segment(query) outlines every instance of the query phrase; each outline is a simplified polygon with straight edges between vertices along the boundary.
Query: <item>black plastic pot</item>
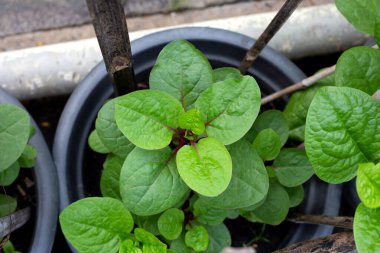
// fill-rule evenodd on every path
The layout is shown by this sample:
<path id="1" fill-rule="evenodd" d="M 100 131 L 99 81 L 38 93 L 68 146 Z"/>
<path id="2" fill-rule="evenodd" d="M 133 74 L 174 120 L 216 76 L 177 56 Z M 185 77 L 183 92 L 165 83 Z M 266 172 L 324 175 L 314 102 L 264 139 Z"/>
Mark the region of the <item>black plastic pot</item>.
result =
<path id="1" fill-rule="evenodd" d="M 33 253 L 46 253 L 51 252 L 54 240 L 57 224 L 59 199 L 58 190 L 57 172 L 51 155 L 44 138 L 36 123 L 32 119 L 32 123 L 36 129 L 34 137 L 30 140 L 30 144 L 34 146 L 37 151 L 36 165 L 33 169 L 33 176 L 35 184 L 37 203 L 36 210 L 32 212 L 35 214 L 35 219 L 34 223 L 33 234 L 22 234 L 23 238 L 28 238 L 32 237 L 28 252 Z M 13 97 L 0 88 L 0 103 L 13 104 L 25 109 L 18 100 Z M 22 227 L 18 229 L 22 231 Z"/>
<path id="2" fill-rule="evenodd" d="M 79 85 L 70 98 L 61 116 L 54 142 L 53 153 L 58 171 L 60 187 L 60 208 L 63 209 L 71 203 L 86 196 L 86 189 L 83 164 L 87 164 L 85 157 L 89 158 L 87 151 L 87 138 L 91 130 L 98 111 L 105 101 L 114 93 L 103 62 L 101 61 Z M 254 40 L 246 36 L 223 30 L 207 28 L 180 28 L 152 34 L 132 42 L 132 48 L 136 78 L 138 82 L 146 82 L 150 71 L 155 62 L 156 58 L 162 47 L 172 40 L 180 38 L 188 40 L 204 53 L 214 67 L 229 66 L 237 67 L 249 47 L 253 44 Z M 290 84 L 302 80 L 305 76 L 293 63 L 273 50 L 266 48 L 248 72 L 254 76 L 258 82 L 263 93 L 268 94 Z M 339 213 L 341 190 L 340 186 L 325 184 L 313 178 L 306 186 L 306 198 L 303 204 L 302 208 L 306 213 L 336 215 Z M 277 247 L 282 247 L 288 244 L 330 234 L 334 228 L 326 226 L 312 226 L 288 224 L 287 230 Z M 283 99 L 274 105 L 280 108 L 284 106 L 287 100 Z"/>

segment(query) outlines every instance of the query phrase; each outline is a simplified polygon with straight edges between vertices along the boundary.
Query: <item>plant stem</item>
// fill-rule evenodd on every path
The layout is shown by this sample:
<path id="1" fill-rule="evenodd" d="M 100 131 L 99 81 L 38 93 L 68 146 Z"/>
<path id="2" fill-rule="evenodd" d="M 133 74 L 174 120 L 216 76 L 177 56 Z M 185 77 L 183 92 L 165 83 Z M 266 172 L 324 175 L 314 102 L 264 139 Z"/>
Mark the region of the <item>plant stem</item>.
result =
<path id="1" fill-rule="evenodd" d="M 319 238 L 301 242 L 296 244 L 293 244 L 283 249 L 272 252 L 273 253 L 294 253 L 315 252 L 331 252 L 340 253 L 338 252 L 352 253 L 357 252 L 356 250 L 353 233 L 351 232 L 342 232 Z"/>
<path id="2" fill-rule="evenodd" d="M 134 79 L 134 74 L 132 62 L 132 57 L 128 32 L 124 11 L 120 0 L 86 0 L 98 41 L 104 60 L 108 72 L 111 77 L 113 83 L 116 96 L 130 92 L 136 89 Z"/>
<path id="3" fill-rule="evenodd" d="M 261 100 L 261 105 L 263 105 L 273 101 L 281 97 L 299 90 L 304 89 L 313 85 L 314 84 L 318 81 L 334 73 L 335 71 L 336 65 L 333 65 L 309 77 L 304 79 L 299 82 L 285 88 L 265 97 Z"/>
<path id="4" fill-rule="evenodd" d="M 286 219 L 288 220 L 295 223 L 299 223 L 318 224 L 329 225 L 342 228 L 349 229 L 353 230 L 353 217 L 339 216 L 314 215 L 304 214 L 295 214 L 291 216 Z"/>
<path id="5" fill-rule="evenodd" d="M 0 218 L 0 237 L 4 237 L 6 236 L 23 225 L 29 220 L 31 213 L 30 207 L 25 207 L 27 208 L 21 209 L 7 216 Z"/>
<path id="6" fill-rule="evenodd" d="M 242 74 L 244 74 L 258 56 L 262 50 L 287 20 L 297 7 L 303 0 L 287 0 L 273 19 L 251 48 L 249 49 L 241 63 L 239 69 Z"/>

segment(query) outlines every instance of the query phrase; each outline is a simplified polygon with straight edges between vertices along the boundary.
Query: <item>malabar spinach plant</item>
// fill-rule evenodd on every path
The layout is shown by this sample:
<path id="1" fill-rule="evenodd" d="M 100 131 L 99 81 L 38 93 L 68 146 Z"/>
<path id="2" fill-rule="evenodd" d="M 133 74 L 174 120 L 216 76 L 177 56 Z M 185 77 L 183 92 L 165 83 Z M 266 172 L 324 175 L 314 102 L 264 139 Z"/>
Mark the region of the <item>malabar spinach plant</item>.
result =
<path id="1" fill-rule="evenodd" d="M 285 109 L 284 114 L 291 128 L 291 137 L 301 141 L 305 140 L 305 146 L 307 154 L 317 176 L 328 183 L 336 184 L 346 182 L 356 177 L 357 191 L 362 203 L 357 207 L 354 219 L 354 234 L 356 246 L 359 252 L 379 252 L 380 246 L 380 168 L 379 164 L 380 154 L 380 108 L 379 99 L 373 96 L 380 88 L 380 53 L 378 49 L 360 46 L 345 51 L 338 60 L 335 74 L 323 80 L 313 88 L 294 94 Z M 380 43 L 380 1 L 336 0 L 337 7 L 342 13 L 359 31 L 368 33 L 374 36 L 377 43 Z"/>
<path id="2" fill-rule="evenodd" d="M 37 153 L 35 149 L 27 142 L 34 135 L 34 127 L 31 125 L 28 113 L 22 109 L 14 105 L 8 104 L 0 104 L 0 186 L 3 187 L 10 186 L 15 181 L 19 174 L 20 168 L 30 168 L 34 166 Z M 6 194 L 0 194 L 0 218 L 7 216 L 17 210 L 17 199 Z"/>
<path id="3" fill-rule="evenodd" d="M 101 194 L 105 197 L 93 197 L 80 200 L 67 207 L 60 215 L 60 222 L 65 235 L 78 251 L 83 252 L 190 252 L 219 252 L 231 243 L 231 236 L 223 222 L 226 218 L 234 219 L 241 215 L 250 221 L 276 225 L 284 220 L 290 208 L 299 204 L 303 198 L 303 183 L 312 176 L 313 171 L 304 151 L 300 149 L 282 148 L 288 139 L 289 128 L 281 111 L 270 110 L 258 115 L 260 107 L 260 90 L 254 78 L 241 75 L 237 69 L 228 67 L 213 69 L 203 54 L 187 41 L 177 40 L 170 43 L 161 51 L 149 77 L 150 90 L 139 90 L 108 101 L 99 112 L 95 124 L 96 129 L 90 134 L 89 143 L 93 150 L 107 155 L 100 183 Z"/>

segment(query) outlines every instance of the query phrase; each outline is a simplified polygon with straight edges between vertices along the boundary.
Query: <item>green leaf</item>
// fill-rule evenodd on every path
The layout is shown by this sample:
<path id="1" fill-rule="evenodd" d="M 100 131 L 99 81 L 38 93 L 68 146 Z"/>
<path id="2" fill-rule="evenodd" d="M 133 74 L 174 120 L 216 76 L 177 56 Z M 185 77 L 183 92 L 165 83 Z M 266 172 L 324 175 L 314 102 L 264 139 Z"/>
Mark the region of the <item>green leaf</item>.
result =
<path id="1" fill-rule="evenodd" d="M 193 249 L 197 252 L 205 251 L 208 247 L 209 243 L 209 239 L 207 231 L 205 227 L 203 226 L 193 226 L 190 230 L 186 232 L 185 237 L 185 242 L 187 246 Z"/>
<path id="2" fill-rule="evenodd" d="M 198 99 L 195 103 L 195 107 L 199 109 L 204 115 L 204 122 L 206 122 L 206 132 L 209 137 L 214 137 L 226 145 L 231 144 L 244 136 L 251 127 L 259 111 L 260 105 L 260 90 L 255 80 L 249 76 L 245 76 L 240 79 L 229 79 L 215 83 L 200 95 Z"/>
<path id="3" fill-rule="evenodd" d="M 207 199 L 200 198 L 195 201 L 193 213 L 197 222 L 204 224 L 213 225 L 217 225 L 223 222 L 225 219 L 229 214 L 229 210 L 216 208 L 211 205 L 207 203 Z"/>
<path id="4" fill-rule="evenodd" d="M 178 239 L 172 241 L 170 245 L 170 249 L 174 251 L 176 253 L 194 253 L 195 251 L 187 246 L 185 242 L 185 233 L 182 233 Z"/>
<path id="5" fill-rule="evenodd" d="M 27 144 L 23 152 L 19 158 L 17 159 L 18 163 L 21 168 L 30 168 L 34 167 L 35 163 L 35 160 L 37 156 L 37 152 L 35 148 L 29 144 Z"/>
<path id="6" fill-rule="evenodd" d="M 19 251 L 15 250 L 14 246 L 13 245 L 9 239 L 4 246 L 3 249 L 4 253 L 22 253 Z"/>
<path id="7" fill-rule="evenodd" d="M 286 192 L 287 191 L 289 198 L 290 208 L 295 207 L 302 203 L 302 202 L 304 198 L 304 189 L 302 185 L 299 185 L 299 186 L 288 188 L 289 187 L 285 187 Z"/>
<path id="8" fill-rule="evenodd" d="M 158 222 L 158 228 L 160 232 L 165 238 L 169 240 L 173 240 L 177 239 L 180 235 L 181 234 L 184 223 L 185 216 L 183 211 L 176 208 L 171 208 L 167 210 L 159 217 Z"/>
<path id="9" fill-rule="evenodd" d="M 162 243 L 159 239 L 152 234 L 145 230 L 140 228 L 136 228 L 134 231 L 135 236 L 137 240 L 141 242 L 143 245 L 143 253 L 166 253 L 166 248 L 167 248 L 166 244 Z"/>
<path id="10" fill-rule="evenodd" d="M 274 170 L 277 178 L 281 184 L 287 187 L 294 187 L 302 184 L 308 180 L 314 173 L 313 169 L 308 159 L 304 150 L 296 148 L 282 149 L 279 155 L 274 162 L 272 167 Z"/>
<path id="11" fill-rule="evenodd" d="M 109 151 L 119 156 L 124 158 L 133 150 L 134 146 L 125 136 L 119 129 L 116 123 L 115 114 L 115 105 L 117 98 L 109 101 L 105 103 L 99 111 L 95 124 L 96 128 L 96 132 L 97 132 L 100 140 Z"/>
<path id="12" fill-rule="evenodd" d="M 120 176 L 120 192 L 125 206 L 135 214 L 146 216 L 160 213 L 167 209 L 172 207 L 182 200 L 184 196 L 188 194 L 189 189 L 179 176 L 174 159 L 172 157 L 172 151 L 169 147 L 159 150 L 152 151 L 141 149 L 136 147 L 128 156 L 122 168 Z"/>
<path id="13" fill-rule="evenodd" d="M 279 135 L 273 130 L 271 128 L 267 128 L 259 132 L 259 133 L 256 137 L 253 143 L 253 146 L 257 152 L 260 157 L 265 161 L 269 161 L 275 159 L 278 155 L 281 149 L 281 143 Z"/>
<path id="14" fill-rule="evenodd" d="M 150 74 L 149 81 L 150 88 L 154 90 L 160 90 L 168 93 L 173 97 L 180 101 L 183 106 L 186 110 L 192 107 L 198 96 L 214 82 L 213 74 L 211 66 L 205 56 L 190 43 L 183 40 L 175 40 L 164 47 L 160 53 L 154 66 Z"/>
<path id="15" fill-rule="evenodd" d="M 25 111 L 18 107 L 13 105 L 5 104 L 0 104 L 0 151 L 0 172 L 6 169 L 14 163 L 21 155 L 24 150 L 28 140 L 30 131 L 30 126 L 29 115 Z"/>
<path id="16" fill-rule="evenodd" d="M 230 155 L 224 145 L 214 138 L 204 138 L 192 146 L 187 145 L 183 147 L 178 151 L 176 159 L 179 174 L 188 186 L 193 190 L 203 195 L 212 197 L 221 194 L 227 187 L 231 180 L 232 172 L 232 161 Z"/>
<path id="17" fill-rule="evenodd" d="M 353 26 L 360 31 L 374 35 L 376 28 L 376 21 L 379 20 L 380 14 L 380 2 L 376 0 L 349 0 L 351 1 L 343 0 L 336 0 L 336 5 L 338 9 Z"/>
<path id="18" fill-rule="evenodd" d="M 248 141 L 252 143 L 257 136 L 262 130 L 270 128 L 278 134 L 280 138 L 281 144 L 282 147 L 286 142 L 288 138 L 289 132 L 289 128 L 284 116 L 282 112 L 277 110 L 269 110 L 264 112 L 258 116 L 249 132 L 247 133 L 245 137 Z"/>
<path id="19" fill-rule="evenodd" d="M 101 192 L 104 197 L 109 197 L 121 200 L 120 191 L 119 181 L 120 177 L 120 172 L 124 162 L 124 159 L 112 154 L 109 154 L 106 160 L 103 165 L 103 169 L 100 181 L 100 188 Z"/>
<path id="20" fill-rule="evenodd" d="M 10 196 L 2 194 L 0 194 L 0 217 L 4 217 L 11 214 L 12 213 L 16 210 L 17 206 L 17 200 L 14 198 Z"/>
<path id="21" fill-rule="evenodd" d="M 201 196 L 210 207 L 226 209 L 230 209 L 241 208 L 253 205 L 263 200 L 268 192 L 269 184 L 268 176 L 262 160 L 257 154 L 250 143 L 245 140 L 241 140 L 227 147 L 232 159 L 233 168 L 231 181 L 227 188 L 223 193 L 216 197 L 210 198 Z"/>
<path id="22" fill-rule="evenodd" d="M 213 70 L 215 81 L 216 82 L 223 81 L 229 79 L 235 79 L 242 78 L 242 76 L 239 70 L 235 68 L 231 67 L 222 67 Z"/>
<path id="23" fill-rule="evenodd" d="M 364 164 L 359 164 L 357 175 L 356 185 L 358 195 L 360 199 L 364 205 L 370 208 L 376 208 L 380 207 L 380 163 L 376 164 L 370 163 Z"/>
<path id="24" fill-rule="evenodd" d="M 88 144 L 92 150 L 98 153 L 106 154 L 111 152 L 110 151 L 105 145 L 104 145 L 100 139 L 98 134 L 96 130 L 93 130 L 90 134 L 88 140 Z"/>
<path id="25" fill-rule="evenodd" d="M 73 246 L 80 252 L 88 253 L 99 252 L 116 252 L 119 248 L 122 241 L 128 237 L 128 233 L 133 229 L 133 219 L 130 213 L 123 205 L 123 203 L 116 199 L 103 197 L 92 197 L 79 200 L 64 209 L 59 218 L 63 233 Z"/>
<path id="26" fill-rule="evenodd" d="M 361 47 L 356 47 L 346 50 L 340 57 L 337 62 L 336 68 L 335 77 L 336 86 L 342 86 L 354 88 L 361 90 L 365 92 L 370 95 L 376 92 L 380 87 L 380 51 L 376 49 L 363 46 L 359 46 Z"/>
<path id="27" fill-rule="evenodd" d="M 8 186 L 12 184 L 17 178 L 19 174 L 20 168 L 20 167 L 17 161 L 16 162 L 6 169 L 2 171 L 0 171 L 0 185 L 3 186 Z"/>
<path id="28" fill-rule="evenodd" d="M 121 245 L 119 251 L 119 253 L 143 253 L 142 250 L 135 246 L 133 241 L 129 239 L 126 240 L 121 243 Z"/>
<path id="29" fill-rule="evenodd" d="M 277 225 L 281 223 L 286 217 L 288 213 L 290 205 L 288 195 L 285 189 L 277 182 L 273 181 L 270 185 L 267 197 L 264 203 L 260 206 L 254 210 L 250 212 L 243 212 L 242 215 L 247 219 L 252 222 L 261 222 L 267 224 L 273 225 Z"/>
<path id="30" fill-rule="evenodd" d="M 305 146 L 308 158 L 315 172 L 321 179 L 330 183 L 341 183 L 350 180 L 355 176 L 359 163 L 364 163 L 368 161 L 374 161 L 380 159 L 380 105 L 375 99 L 361 91 L 346 87 L 323 87 L 317 93 L 310 107 L 306 123 Z"/>
<path id="31" fill-rule="evenodd" d="M 310 87 L 305 90 L 299 91 L 293 94 L 287 104 L 283 112 L 283 115 L 287 122 L 289 126 L 289 138 L 299 141 L 303 142 L 305 134 L 305 124 L 308 111 L 310 105 L 317 91 L 323 86 L 335 86 L 335 75 L 333 74 L 320 80 Z"/>
<path id="32" fill-rule="evenodd" d="M 354 222 L 354 232 L 355 244 L 359 252 L 363 252 L 363 253 L 367 252 L 376 253 L 380 252 L 380 208 L 373 209 L 366 207 L 362 202 L 357 208 L 355 213 Z"/>
<path id="33" fill-rule="evenodd" d="M 209 245 L 205 253 L 211 253 L 222 252 L 223 249 L 231 245 L 231 236 L 229 231 L 226 226 L 222 223 L 221 224 L 214 226 L 206 226 L 207 234 L 208 232 L 209 241 Z"/>
<path id="34" fill-rule="evenodd" d="M 138 226 L 139 227 L 153 234 L 154 235 L 159 235 L 160 233 L 158 227 L 158 220 L 161 214 L 155 214 L 157 215 L 145 216 L 136 216 L 135 214 L 135 222 Z"/>
<path id="35" fill-rule="evenodd" d="M 153 90 L 140 90 L 128 94 L 118 98 L 115 105 L 116 121 L 117 125 L 121 131 L 132 143 L 141 148 L 146 149 L 160 149 L 168 146 L 171 141 L 174 131 L 172 130 L 178 128 L 178 117 L 183 111 L 181 104 L 175 99 L 166 93 L 161 91 Z"/>
<path id="36" fill-rule="evenodd" d="M 197 135 L 201 135 L 205 130 L 205 125 L 203 121 L 202 116 L 200 111 L 194 108 L 186 112 L 181 114 L 178 120 L 180 128 L 189 130 L 193 132 L 193 133 Z"/>

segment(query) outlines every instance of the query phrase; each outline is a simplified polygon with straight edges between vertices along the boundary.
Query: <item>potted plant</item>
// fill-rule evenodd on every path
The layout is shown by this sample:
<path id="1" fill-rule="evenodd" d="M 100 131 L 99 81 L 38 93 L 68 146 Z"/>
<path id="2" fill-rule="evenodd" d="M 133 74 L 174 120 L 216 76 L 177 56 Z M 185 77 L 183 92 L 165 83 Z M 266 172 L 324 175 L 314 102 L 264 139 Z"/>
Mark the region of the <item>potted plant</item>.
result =
<path id="1" fill-rule="evenodd" d="M 86 152 L 87 139 L 92 129 L 98 110 L 112 94 L 112 88 L 103 64 L 99 64 L 73 94 L 64 111 L 56 135 L 54 151 L 55 160 L 60 174 L 61 192 L 61 209 L 76 200 L 83 197 L 85 192 L 92 194 L 99 193 L 91 183 L 83 183 L 83 178 L 90 179 L 89 175 L 94 173 L 94 165 L 89 165 L 94 156 L 87 148 Z M 254 41 L 242 35 L 219 30 L 204 28 L 188 28 L 168 31 L 148 36 L 132 43 L 132 50 L 134 54 L 134 65 L 137 82 L 147 83 L 147 74 L 154 64 L 158 53 L 162 47 L 176 38 L 183 38 L 192 42 L 205 53 L 207 57 L 215 67 L 228 66 L 237 66 L 245 51 Z M 297 82 L 305 77 L 291 62 L 267 48 L 255 63 L 255 68 L 250 69 L 259 80 L 260 88 L 267 94 L 279 89 L 281 84 Z M 325 185 L 314 179 L 306 187 L 306 193 L 307 197 L 302 208 L 312 212 L 336 215 L 339 209 L 340 187 Z M 331 233 L 332 228 L 323 226 L 287 225 L 277 246 L 284 246 L 288 243 Z M 323 201 L 314 201 L 318 188 L 323 195 Z M 280 108 L 285 103 L 282 101 L 274 105 Z M 99 184 L 99 179 L 93 178 L 95 184 Z M 103 162 L 96 159 L 100 173 L 99 165 Z M 230 53 L 220 55 L 221 50 Z M 274 112 L 275 115 L 281 117 L 281 113 Z M 88 170 L 82 168 L 87 166 L 91 167 Z M 246 41 L 246 45 L 242 45 L 241 41 Z M 335 205 L 326 205 L 331 201 Z M 200 51 L 194 50 L 198 56 Z M 202 60 L 205 57 L 199 56 Z M 113 115 L 108 113 L 104 115 Z M 267 68 L 269 64 L 271 68 Z"/>
<path id="2" fill-rule="evenodd" d="M 230 68 L 218 68 L 212 71 L 203 56 L 187 42 L 178 40 L 168 44 L 159 56 L 147 82 L 147 69 L 135 67 L 137 80 L 145 87 L 148 82 L 152 90 L 137 91 L 110 101 L 99 111 L 95 132 L 90 135 L 90 146 L 102 153 L 113 153 L 105 161 L 101 184 L 101 191 L 105 198 L 90 198 L 74 203 L 61 214 L 61 224 L 66 235 L 77 248 L 84 252 L 98 250 L 129 252 L 149 251 L 156 252 L 166 252 L 166 246 L 176 252 L 217 252 L 230 241 L 226 231 L 220 222 L 227 217 L 233 218 L 240 214 L 251 220 L 272 224 L 276 224 L 284 219 L 291 201 L 298 203 L 301 191 L 299 186 L 311 176 L 308 158 L 319 177 L 331 183 L 344 182 L 354 177 L 359 166 L 358 183 L 363 204 L 359 206 L 355 220 L 355 235 L 358 248 L 361 252 L 375 251 L 378 240 L 376 224 L 378 219 L 377 164 L 357 165 L 363 162 L 378 162 L 377 138 L 378 134 L 377 117 L 378 103 L 364 93 L 351 88 L 323 88 L 318 91 L 306 115 L 305 136 L 306 156 L 301 149 L 279 151 L 287 135 L 286 124 L 275 124 L 282 121 L 279 111 L 266 111 L 255 120 L 259 110 L 257 84 L 249 77 L 242 77 L 237 71 Z M 361 48 L 347 51 L 338 62 L 334 84 L 340 86 L 352 86 L 371 94 L 378 89 L 376 82 L 362 85 L 357 80 L 370 80 L 377 76 L 368 70 L 368 64 L 376 69 L 378 51 Z M 238 195 L 241 184 L 235 183 L 250 177 L 237 168 L 249 168 L 248 161 L 254 161 L 257 179 L 260 175 L 258 167 L 266 165 L 264 172 L 268 187 L 257 184 L 265 193 L 263 199 L 249 198 L 251 205 L 241 204 L 247 195 Z M 56 147 L 55 152 L 58 164 L 67 166 L 68 148 L 80 147 L 74 156 L 80 171 L 85 141 L 83 137 L 78 145 L 72 137 L 83 136 L 71 133 L 71 127 L 83 126 L 78 119 L 68 125 L 60 125 L 59 130 L 68 129 L 63 136 L 68 140 L 61 149 Z M 96 114 L 85 109 L 82 113 L 75 110 L 75 118 L 82 118 L 87 113 L 91 119 L 85 121 L 84 136 L 88 136 Z M 74 94 L 62 119 L 66 120 L 79 100 L 79 92 Z M 371 60 L 364 68 L 351 63 L 360 55 L 369 55 Z M 349 1 L 336 1 L 344 13 L 351 8 L 361 8 Z M 284 110 L 289 115 L 296 110 L 299 103 L 294 96 L 292 109 L 290 105 Z M 292 132 L 294 138 L 303 137 L 302 126 Z M 106 74 L 103 66 L 97 67 L 103 69 L 103 74 L 92 74 L 105 83 Z M 365 26 L 372 25 L 370 31 L 377 36 L 375 23 L 366 22 Z M 64 199 L 64 205 L 78 197 L 77 193 Z M 196 38 L 193 42 L 201 51 L 202 38 Z M 111 88 L 108 92 L 100 94 L 104 101 L 111 96 Z M 201 88 L 208 74 L 215 77 L 208 80 L 209 85 Z M 309 106 L 313 94 L 309 92 L 305 103 Z M 93 94 L 102 90 L 98 86 L 87 93 Z M 100 219 L 97 210 L 110 215 Z M 236 65 L 230 63 L 218 65 L 212 63 L 215 67 Z M 85 100 L 83 108 L 94 106 Z M 372 228 L 368 235 L 364 230 L 365 226 Z M 134 221 L 138 226 L 131 235 Z M 89 236 L 84 239 L 77 237 L 85 233 Z M 368 131 L 362 125 L 370 122 Z M 119 225 L 114 217 L 122 217 Z M 97 236 L 101 232 L 104 236 L 99 241 Z M 64 137 L 57 136 L 60 145 Z M 65 169 L 62 173 L 66 179 L 68 173 Z M 368 175 L 373 176 L 376 181 L 369 180 Z M 248 150 L 254 150 L 251 154 L 243 153 Z M 298 187 L 290 192 L 288 187 Z M 193 64 L 185 63 L 190 58 Z M 239 87 L 245 92 L 236 92 Z M 253 103 L 244 103 L 245 98 Z M 187 36 L 179 36 L 171 39 L 183 38 Z M 89 218 L 95 222 L 89 225 Z M 209 225 L 219 225 L 218 229 Z M 213 238 L 223 238 L 220 242 Z M 145 79 L 139 76 L 144 72 Z M 245 119 L 245 112 L 250 116 Z"/>
<path id="3" fill-rule="evenodd" d="M 12 243 L 6 241 L 9 239 L 13 242 L 16 250 L 28 250 L 28 252 L 49 252 L 52 248 L 56 227 L 56 222 L 58 215 L 58 197 L 57 178 L 55 168 L 50 153 L 43 137 L 40 131 L 23 106 L 14 98 L 0 88 L 0 111 L 1 115 L 0 130 L 0 168 L 2 169 L 0 175 L 2 188 L 5 192 L 1 196 L 2 229 L 1 233 L 3 238 L 4 252 L 15 252 Z M 24 187 L 25 183 L 19 178 L 18 180 L 19 173 L 22 174 L 22 178 L 27 178 L 29 187 Z M 33 169 L 23 169 L 20 171 L 20 167 Z M 21 189 L 18 192 L 16 185 Z"/>

